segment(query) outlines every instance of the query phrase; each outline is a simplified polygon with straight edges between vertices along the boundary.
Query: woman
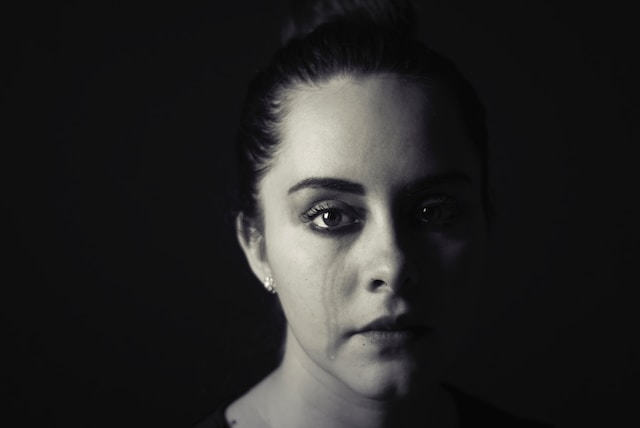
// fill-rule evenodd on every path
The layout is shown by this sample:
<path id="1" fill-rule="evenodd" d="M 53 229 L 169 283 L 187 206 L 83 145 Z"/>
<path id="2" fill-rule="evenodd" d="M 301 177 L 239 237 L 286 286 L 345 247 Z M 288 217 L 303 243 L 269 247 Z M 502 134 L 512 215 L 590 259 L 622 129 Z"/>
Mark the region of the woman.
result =
<path id="1" fill-rule="evenodd" d="M 351 10 L 344 10 L 345 1 L 338 16 L 327 18 L 329 1 L 306 9 L 324 14 L 294 13 L 293 36 L 250 85 L 242 116 L 238 140 L 240 191 L 237 225 L 238 239 L 254 274 L 278 300 L 286 319 L 286 336 L 281 364 L 257 385 L 200 423 L 197 427 L 393 427 L 414 426 L 461 427 L 487 423 L 499 426 L 539 426 L 495 409 L 439 382 L 439 338 L 446 291 L 479 281 L 491 212 L 487 194 L 487 144 L 483 110 L 473 91 L 451 63 L 411 37 L 407 10 L 398 3 L 360 2 Z"/>

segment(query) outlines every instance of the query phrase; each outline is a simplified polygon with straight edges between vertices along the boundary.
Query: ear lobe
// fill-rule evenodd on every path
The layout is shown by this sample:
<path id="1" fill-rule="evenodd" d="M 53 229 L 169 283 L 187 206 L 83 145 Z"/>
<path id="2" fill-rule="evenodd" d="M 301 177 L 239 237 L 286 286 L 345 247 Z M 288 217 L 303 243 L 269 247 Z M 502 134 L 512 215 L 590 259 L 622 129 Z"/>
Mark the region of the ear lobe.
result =
<path id="1" fill-rule="evenodd" d="M 264 237 L 255 224 L 241 213 L 236 216 L 236 232 L 237 238 L 252 271 L 261 283 L 265 277 L 270 275 L 270 271 L 267 260 L 264 242 Z"/>

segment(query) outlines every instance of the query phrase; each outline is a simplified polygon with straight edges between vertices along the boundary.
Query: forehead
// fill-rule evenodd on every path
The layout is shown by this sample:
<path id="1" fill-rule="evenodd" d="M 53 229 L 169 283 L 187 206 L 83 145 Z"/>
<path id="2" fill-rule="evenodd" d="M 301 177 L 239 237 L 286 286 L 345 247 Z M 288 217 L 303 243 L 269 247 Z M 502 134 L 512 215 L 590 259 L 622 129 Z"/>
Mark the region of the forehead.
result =
<path id="1" fill-rule="evenodd" d="M 299 87 L 292 93 L 281 129 L 281 146 L 277 155 L 274 169 L 296 178 L 312 176 L 330 176 L 375 184 L 375 179 L 405 181 L 424 174 L 447 172 L 452 169 L 470 169 L 473 162 L 469 157 L 471 147 L 454 102 L 440 89 L 429 90 L 417 83 L 389 75 L 377 75 L 361 78 L 337 77 L 316 87 Z"/>

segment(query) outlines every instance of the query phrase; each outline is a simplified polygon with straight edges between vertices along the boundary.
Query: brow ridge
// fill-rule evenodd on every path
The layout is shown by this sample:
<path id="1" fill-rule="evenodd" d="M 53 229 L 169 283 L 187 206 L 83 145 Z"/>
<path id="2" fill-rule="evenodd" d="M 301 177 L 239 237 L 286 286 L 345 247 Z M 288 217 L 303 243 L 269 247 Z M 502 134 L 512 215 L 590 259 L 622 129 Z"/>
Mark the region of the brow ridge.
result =
<path id="1" fill-rule="evenodd" d="M 334 190 L 347 193 L 352 193 L 360 195 L 366 194 L 364 186 L 358 183 L 355 183 L 348 180 L 326 177 L 311 177 L 300 181 L 289 189 L 288 193 L 291 194 L 301 190 L 310 188 L 313 189 L 321 188 L 325 189 Z"/>
<path id="2" fill-rule="evenodd" d="M 325 189 L 360 195 L 366 194 L 365 187 L 361 184 L 353 182 L 348 180 L 328 177 L 309 177 L 298 182 L 288 190 L 288 195 L 306 189 Z M 417 193 L 427 188 L 458 181 L 470 183 L 471 179 L 466 173 L 455 171 L 444 173 L 431 175 L 410 184 L 406 188 L 404 192 L 410 194 Z"/>

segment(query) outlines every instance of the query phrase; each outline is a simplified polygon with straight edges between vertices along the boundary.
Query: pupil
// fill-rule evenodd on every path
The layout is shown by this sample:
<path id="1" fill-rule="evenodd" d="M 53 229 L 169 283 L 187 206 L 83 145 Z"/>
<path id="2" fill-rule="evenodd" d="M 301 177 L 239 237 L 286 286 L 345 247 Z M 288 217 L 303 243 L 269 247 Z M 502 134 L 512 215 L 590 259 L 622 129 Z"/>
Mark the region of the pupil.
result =
<path id="1" fill-rule="evenodd" d="M 339 224 L 341 217 L 341 216 L 338 212 L 332 211 L 328 211 L 323 214 L 323 219 L 324 223 L 328 226 L 335 226 Z"/>
<path id="2" fill-rule="evenodd" d="M 422 216 L 425 221 L 432 221 L 437 220 L 440 214 L 440 212 L 439 208 L 435 207 L 423 207 L 422 212 Z"/>

